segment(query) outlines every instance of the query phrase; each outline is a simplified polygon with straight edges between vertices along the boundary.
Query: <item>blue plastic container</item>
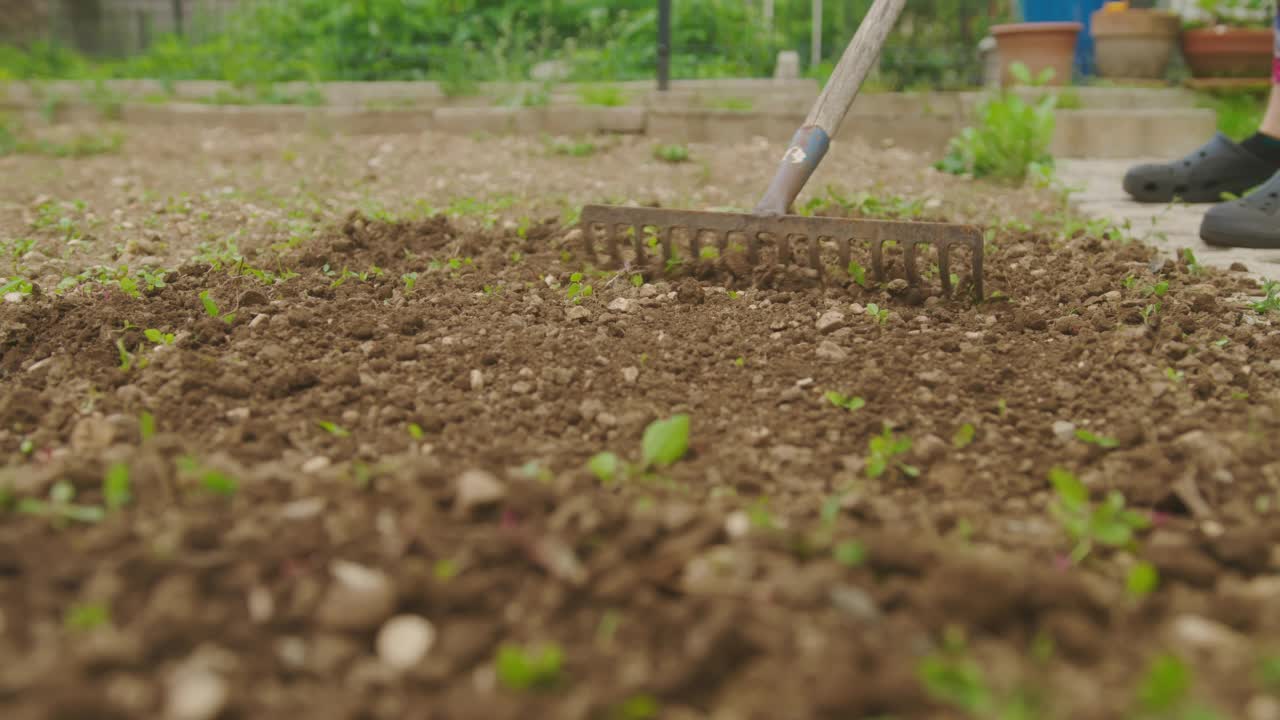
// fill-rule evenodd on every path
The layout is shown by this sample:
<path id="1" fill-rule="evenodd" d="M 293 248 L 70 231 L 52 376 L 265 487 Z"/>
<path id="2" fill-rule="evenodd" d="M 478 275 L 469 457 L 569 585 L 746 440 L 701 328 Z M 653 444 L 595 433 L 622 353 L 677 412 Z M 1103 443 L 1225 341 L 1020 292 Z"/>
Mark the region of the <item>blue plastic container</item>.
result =
<path id="1" fill-rule="evenodd" d="M 1093 44 L 1090 32 L 1090 21 L 1092 13 L 1104 5 L 1105 0 L 1020 0 L 1022 14 L 1024 22 L 1080 22 L 1083 26 L 1078 42 L 1075 61 L 1076 71 L 1082 75 L 1092 75 L 1094 71 L 1093 54 Z"/>

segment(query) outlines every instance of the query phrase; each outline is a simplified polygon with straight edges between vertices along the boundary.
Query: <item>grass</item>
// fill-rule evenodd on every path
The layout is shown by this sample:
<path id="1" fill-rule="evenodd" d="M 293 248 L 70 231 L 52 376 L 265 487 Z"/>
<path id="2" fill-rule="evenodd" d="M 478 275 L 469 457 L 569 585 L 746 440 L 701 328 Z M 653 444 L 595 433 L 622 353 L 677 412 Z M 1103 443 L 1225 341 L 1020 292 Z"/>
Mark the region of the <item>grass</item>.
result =
<path id="1" fill-rule="evenodd" d="M 1078 564 L 1086 558 L 1095 546 L 1126 548 L 1133 546 L 1136 532 L 1150 526 L 1150 519 L 1145 515 L 1125 508 L 1124 496 L 1116 491 L 1111 492 L 1103 502 L 1096 505 L 1090 501 L 1088 488 L 1073 474 L 1061 468 L 1054 468 L 1048 476 L 1057 496 L 1049 509 L 1075 544 L 1069 556 L 1071 561 Z"/>

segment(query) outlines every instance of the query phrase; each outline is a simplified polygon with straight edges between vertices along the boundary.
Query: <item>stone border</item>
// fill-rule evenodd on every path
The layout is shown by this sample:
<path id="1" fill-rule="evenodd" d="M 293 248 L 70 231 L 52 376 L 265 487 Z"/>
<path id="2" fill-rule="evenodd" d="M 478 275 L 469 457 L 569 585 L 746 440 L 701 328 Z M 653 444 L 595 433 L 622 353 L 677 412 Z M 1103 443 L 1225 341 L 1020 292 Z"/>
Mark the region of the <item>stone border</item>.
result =
<path id="1" fill-rule="evenodd" d="M 300 130 L 346 134 L 408 134 L 432 131 L 460 134 L 514 134 L 570 136 L 610 133 L 643 134 L 667 142 L 741 142 L 757 137 L 788 139 L 805 119 L 816 86 L 768 81 L 687 81 L 662 96 L 643 83 L 631 89 L 645 93 L 641 103 L 617 107 L 583 106 L 561 96 L 561 102 L 537 107 L 504 107 L 478 103 L 375 108 L 352 105 L 236 105 L 127 102 L 118 107 L 118 119 L 125 124 L 147 126 L 176 124 L 227 128 L 243 132 L 288 132 Z M 1052 152 L 1062 158 L 1121 158 L 1175 155 L 1193 150 L 1215 131 L 1216 117 L 1212 111 L 1194 108 L 1194 95 L 1177 90 L 1079 88 L 1076 93 L 1085 109 L 1060 110 Z M 936 154 L 970 121 L 983 96 L 979 93 L 874 93 L 861 96 L 836 137 Z M 439 89 L 430 83 L 350 83 L 351 97 L 403 97 L 407 90 L 429 99 Z M 751 88 L 769 104 L 765 108 L 746 111 L 709 109 L 699 104 L 708 92 L 727 93 Z M 0 109 L 15 110 L 38 122 L 49 95 L 32 94 L 30 86 L 14 93 L 12 86 Z M 102 105 L 78 99 L 51 105 L 55 121 L 89 121 L 101 118 Z M 130 88 L 137 93 L 159 85 L 151 81 L 139 81 Z M 189 91 L 210 89 L 215 83 L 183 88 Z M 62 85 L 39 88 L 56 96 Z"/>

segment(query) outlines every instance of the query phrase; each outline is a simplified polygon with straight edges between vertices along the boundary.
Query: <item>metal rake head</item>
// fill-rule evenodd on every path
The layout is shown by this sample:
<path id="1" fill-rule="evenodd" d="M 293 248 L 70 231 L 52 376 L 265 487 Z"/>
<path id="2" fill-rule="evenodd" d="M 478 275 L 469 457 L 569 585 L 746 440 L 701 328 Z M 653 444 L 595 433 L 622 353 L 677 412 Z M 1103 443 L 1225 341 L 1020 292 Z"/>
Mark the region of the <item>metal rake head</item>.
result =
<path id="1" fill-rule="evenodd" d="M 680 257 L 675 234 L 684 234 L 690 259 L 704 257 L 705 248 L 715 247 L 717 255 L 739 248 L 752 266 L 761 264 L 763 256 L 771 254 L 778 264 L 805 264 L 822 274 L 825 260 L 838 262 L 838 268 L 849 268 L 856 246 L 869 245 L 870 268 L 876 281 L 886 281 L 886 243 L 900 248 L 907 281 L 914 287 L 922 283 L 917 263 L 918 247 L 925 245 L 937 249 L 937 267 L 944 294 L 952 294 L 951 249 L 958 246 L 969 250 L 975 298 L 983 300 L 983 237 L 979 229 L 969 225 L 786 215 L 776 216 L 638 207 L 591 205 L 584 207 L 580 219 L 587 257 L 598 263 L 597 241 L 603 238 L 609 260 L 616 268 L 632 263 L 643 265 L 659 257 L 665 265 Z"/>

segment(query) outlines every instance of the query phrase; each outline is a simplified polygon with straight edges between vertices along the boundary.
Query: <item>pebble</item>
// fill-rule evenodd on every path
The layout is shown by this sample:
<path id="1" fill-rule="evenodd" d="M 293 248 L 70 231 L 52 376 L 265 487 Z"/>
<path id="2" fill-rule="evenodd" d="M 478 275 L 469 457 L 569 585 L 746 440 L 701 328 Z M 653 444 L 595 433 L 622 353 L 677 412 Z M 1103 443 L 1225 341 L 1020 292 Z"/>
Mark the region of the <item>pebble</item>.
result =
<path id="1" fill-rule="evenodd" d="M 845 315 L 838 311 L 833 310 L 822 314 L 817 321 L 816 328 L 820 334 L 827 334 L 836 330 L 844 326 L 845 322 Z"/>
<path id="2" fill-rule="evenodd" d="M 658 296 L 658 291 L 656 287 L 651 284 L 645 284 L 639 288 L 639 296 L 642 298 L 652 298 Z"/>
<path id="3" fill-rule="evenodd" d="M 249 326 L 251 328 L 256 328 L 269 320 L 270 316 L 263 313 L 259 313 L 250 321 Z"/>
<path id="4" fill-rule="evenodd" d="M 728 515 L 725 522 L 725 533 L 732 539 L 738 539 L 744 537 L 749 533 L 751 525 L 750 518 L 746 512 L 739 510 Z"/>
<path id="5" fill-rule="evenodd" d="M 607 305 L 607 310 L 623 313 L 631 313 L 635 308 L 635 302 L 628 298 L 622 297 L 616 298 Z"/>
<path id="6" fill-rule="evenodd" d="M 1052 433 L 1062 442 L 1069 442 L 1074 439 L 1076 428 L 1075 424 L 1067 421 L 1060 420 L 1054 422 L 1052 426 Z"/>
<path id="7" fill-rule="evenodd" d="M 211 720 L 221 713 L 228 701 L 229 693 L 226 681 L 217 673 L 206 668 L 182 668 L 175 672 L 169 681 L 165 716 L 171 720 Z"/>
<path id="8" fill-rule="evenodd" d="M 242 407 L 240 408 L 234 408 L 226 412 L 226 416 L 229 420 L 236 421 L 243 421 L 249 419 L 251 412 L 249 407 Z"/>
<path id="9" fill-rule="evenodd" d="M 280 513 L 283 518 L 291 520 L 297 520 L 306 519 L 318 515 L 324 510 L 326 503 L 325 498 L 317 496 L 292 501 L 282 506 Z"/>
<path id="10" fill-rule="evenodd" d="M 268 622 L 274 614 L 274 600 L 269 590 L 264 587 L 256 586 L 249 591 L 247 598 L 247 605 L 251 621 L 260 624 Z"/>
<path id="11" fill-rule="evenodd" d="M 590 311 L 585 307 L 578 305 L 570 308 L 566 311 L 566 318 L 571 321 L 584 321 L 589 319 L 591 315 Z"/>
<path id="12" fill-rule="evenodd" d="M 817 356 L 822 359 L 837 361 L 848 359 L 848 352 L 842 347 L 831 341 L 827 340 L 822 342 L 818 347 L 816 351 Z"/>
<path id="13" fill-rule="evenodd" d="M 316 456 L 309 459 L 302 464 L 301 469 L 303 473 L 310 474 L 317 473 L 329 467 L 331 463 L 330 459 L 325 456 Z"/>
<path id="14" fill-rule="evenodd" d="M 318 623 L 333 629 L 358 631 L 369 630 L 377 626 L 393 612 L 396 599 L 395 589 L 389 576 L 381 571 L 348 561 L 336 560 L 329 566 L 333 581 L 328 587 L 317 611 Z"/>
<path id="15" fill-rule="evenodd" d="M 526 381 L 518 381 L 511 386 L 512 392 L 517 395 L 525 395 L 531 393 L 534 388 L 533 384 Z"/>
<path id="16" fill-rule="evenodd" d="M 834 607 L 859 620 L 866 621 L 873 621 L 879 618 L 880 612 L 873 599 L 864 591 L 855 587 L 841 585 L 832 588 L 830 592 L 830 599 Z"/>
<path id="17" fill-rule="evenodd" d="M 476 391 L 484 389 L 485 380 L 482 371 L 474 369 L 470 371 L 469 381 L 471 390 Z"/>
<path id="18" fill-rule="evenodd" d="M 629 384 L 634 383 L 637 381 L 639 374 L 639 369 L 632 366 L 622 368 L 622 373 L 624 381 Z"/>
<path id="19" fill-rule="evenodd" d="M 376 641 L 377 654 L 382 663 L 395 670 L 406 670 L 415 666 L 424 658 L 434 644 L 436 637 L 436 630 L 429 621 L 419 615 L 399 615 L 388 620 L 379 631 Z"/>
<path id="20" fill-rule="evenodd" d="M 506 495 L 506 487 L 492 474 L 483 470 L 470 470 L 463 473 L 457 481 L 456 507 L 458 512 L 463 513 L 469 512 L 472 508 L 495 504 L 501 501 Z"/>
<path id="21" fill-rule="evenodd" d="M 1200 650 L 1215 653 L 1234 653 L 1242 647 L 1243 638 L 1237 633 L 1221 623 L 1193 614 L 1182 614 L 1172 620 L 1171 633 L 1174 640 L 1192 650 Z"/>

